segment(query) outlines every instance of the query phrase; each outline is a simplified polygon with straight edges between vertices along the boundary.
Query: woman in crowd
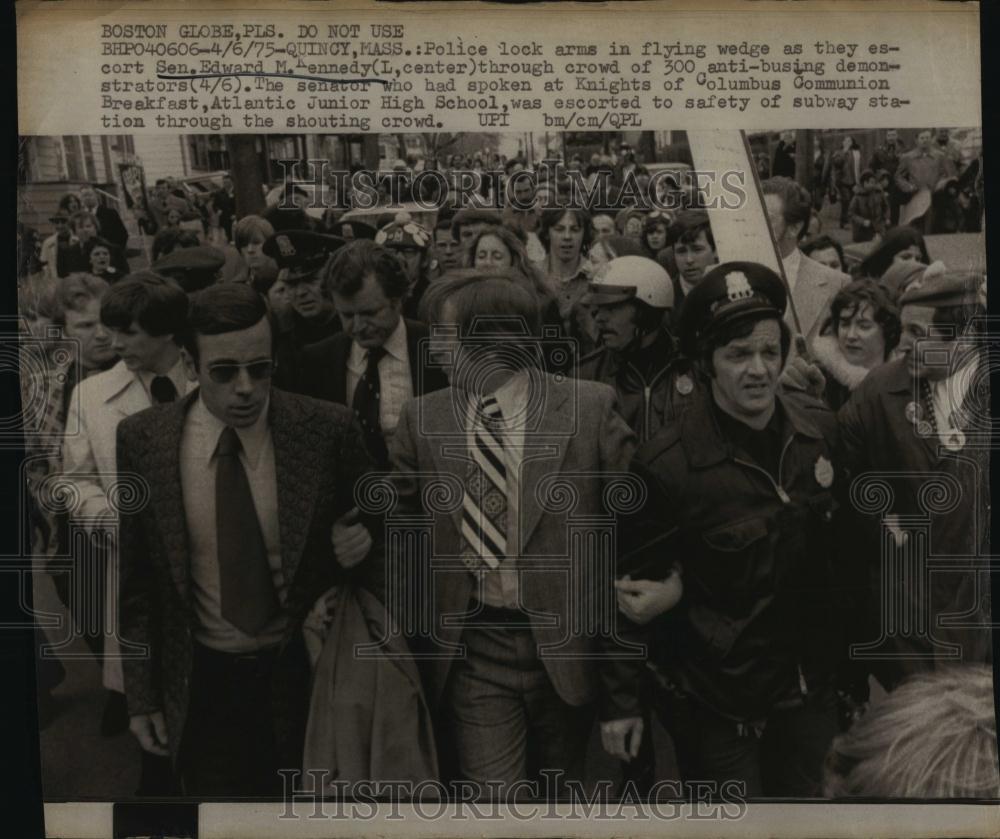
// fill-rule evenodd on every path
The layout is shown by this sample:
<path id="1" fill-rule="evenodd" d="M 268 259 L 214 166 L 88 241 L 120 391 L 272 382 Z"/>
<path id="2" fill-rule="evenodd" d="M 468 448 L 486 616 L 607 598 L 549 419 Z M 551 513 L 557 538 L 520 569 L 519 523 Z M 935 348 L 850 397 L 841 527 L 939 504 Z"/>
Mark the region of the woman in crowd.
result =
<path id="1" fill-rule="evenodd" d="M 657 254 L 668 245 L 668 231 L 672 220 L 668 214 L 659 210 L 654 210 L 645 218 L 641 239 L 644 250 L 643 255 L 655 260 Z"/>
<path id="2" fill-rule="evenodd" d="M 128 273 L 127 261 L 122 267 L 123 259 L 118 255 L 120 251 L 107 241 L 99 236 L 88 241 L 85 250 L 89 273 L 104 280 L 109 284 L 113 284 Z"/>
<path id="3" fill-rule="evenodd" d="M 827 360 L 824 371 L 827 383 L 825 397 L 829 406 L 835 411 L 848 400 L 852 391 L 867 375 L 870 370 L 889 360 L 900 339 L 901 331 L 899 315 L 896 307 L 881 287 L 868 281 L 860 280 L 852 283 L 840 290 L 832 299 L 830 323 L 832 333 L 819 336 L 815 340 L 835 344 L 831 352 L 823 352 L 822 357 Z"/>
<path id="4" fill-rule="evenodd" d="M 86 210 L 79 210 L 70 216 L 69 225 L 72 236 L 71 240 L 65 247 L 59 248 L 57 256 L 57 276 L 66 276 L 71 273 L 81 271 L 86 272 L 90 271 L 89 258 L 89 243 L 99 236 L 99 227 L 95 216 Z"/>
<path id="5" fill-rule="evenodd" d="M 579 351 L 582 356 L 595 348 L 597 343 L 597 331 L 589 311 L 579 302 L 587 290 L 593 271 L 588 255 L 593 235 L 590 214 L 584 209 L 551 208 L 542 210 L 538 237 L 546 251 L 547 283 L 555 293 L 564 335 L 579 340 Z"/>
<path id="6" fill-rule="evenodd" d="M 484 272 L 508 275 L 513 271 L 516 276 L 523 277 L 540 302 L 543 324 L 561 327 L 559 308 L 554 291 L 547 282 L 545 276 L 530 260 L 525 245 L 514 231 L 504 226 L 492 226 L 482 231 L 471 241 L 467 255 L 470 267 Z"/>
<path id="7" fill-rule="evenodd" d="M 838 271 L 847 272 L 845 255 L 841 244 L 828 235 L 824 235 L 809 240 L 800 247 L 803 253 L 819 263 Z"/>
<path id="8" fill-rule="evenodd" d="M 917 260 L 928 266 L 931 262 L 922 234 L 913 227 L 907 225 L 893 228 L 887 231 L 881 243 L 862 261 L 857 270 L 857 277 L 878 280 L 895 261 Z"/>

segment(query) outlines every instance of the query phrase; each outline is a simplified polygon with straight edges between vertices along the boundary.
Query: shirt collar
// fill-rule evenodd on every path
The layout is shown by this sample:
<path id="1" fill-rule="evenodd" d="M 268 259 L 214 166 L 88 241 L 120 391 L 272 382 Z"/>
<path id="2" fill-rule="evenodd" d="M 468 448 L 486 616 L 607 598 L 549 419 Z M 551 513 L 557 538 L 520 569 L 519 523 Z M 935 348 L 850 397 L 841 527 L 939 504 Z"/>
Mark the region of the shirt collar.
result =
<path id="1" fill-rule="evenodd" d="M 967 393 L 974 379 L 978 365 L 978 357 L 974 354 L 969 362 L 947 378 L 934 382 L 933 387 L 937 399 L 940 405 L 945 407 L 945 415 L 958 411 L 962 407 Z"/>
<path id="2" fill-rule="evenodd" d="M 204 443 L 204 452 L 209 459 L 214 457 L 221 434 L 227 426 L 223 421 L 210 412 L 199 395 L 190 409 L 188 420 L 192 428 Z M 270 405 L 268 401 L 260 415 L 253 425 L 234 429 L 237 433 L 243 448 L 247 466 L 251 469 L 256 469 L 269 434 L 268 414 Z"/>
<path id="3" fill-rule="evenodd" d="M 151 395 L 151 385 L 154 378 L 163 375 L 170 379 L 174 385 L 177 392 L 178 398 L 186 393 L 188 381 L 183 358 L 179 356 L 174 365 L 165 373 L 161 374 L 147 370 L 142 370 L 137 373 L 140 381 L 147 393 Z"/>

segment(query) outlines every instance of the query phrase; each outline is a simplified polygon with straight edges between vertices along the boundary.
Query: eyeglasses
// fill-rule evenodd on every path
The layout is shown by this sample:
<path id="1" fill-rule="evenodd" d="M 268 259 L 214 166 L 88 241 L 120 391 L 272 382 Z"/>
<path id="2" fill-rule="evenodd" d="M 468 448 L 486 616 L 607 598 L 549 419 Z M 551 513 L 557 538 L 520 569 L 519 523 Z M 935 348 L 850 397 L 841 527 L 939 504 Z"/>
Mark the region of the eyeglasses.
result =
<path id="1" fill-rule="evenodd" d="M 226 363 L 213 364 L 208 367 L 209 376 L 215 384 L 228 384 L 235 380 L 241 369 L 246 369 L 250 378 L 255 381 L 261 381 L 271 377 L 275 366 L 273 360 L 267 359 L 244 364 Z"/>

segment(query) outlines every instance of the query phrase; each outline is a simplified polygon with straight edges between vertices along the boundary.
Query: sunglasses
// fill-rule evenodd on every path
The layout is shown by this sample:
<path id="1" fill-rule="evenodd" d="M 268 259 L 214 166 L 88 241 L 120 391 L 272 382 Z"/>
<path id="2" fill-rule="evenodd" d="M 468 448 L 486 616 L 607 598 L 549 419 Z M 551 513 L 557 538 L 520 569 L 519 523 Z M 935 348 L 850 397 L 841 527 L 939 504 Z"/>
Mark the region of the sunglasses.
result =
<path id="1" fill-rule="evenodd" d="M 215 384 L 228 384 L 235 380 L 240 370 L 245 368 L 250 378 L 255 381 L 260 381 L 271 378 L 275 366 L 273 360 L 267 359 L 244 364 L 226 363 L 213 364 L 208 367 L 208 375 Z"/>

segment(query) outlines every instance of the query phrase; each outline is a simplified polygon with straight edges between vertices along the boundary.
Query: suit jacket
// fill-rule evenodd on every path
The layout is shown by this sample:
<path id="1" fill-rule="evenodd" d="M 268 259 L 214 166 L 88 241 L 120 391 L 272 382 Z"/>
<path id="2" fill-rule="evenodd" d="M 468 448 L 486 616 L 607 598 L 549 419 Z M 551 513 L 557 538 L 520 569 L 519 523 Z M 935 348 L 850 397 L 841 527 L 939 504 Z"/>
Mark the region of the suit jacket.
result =
<path id="1" fill-rule="evenodd" d="M 128 241 L 128 232 L 119 214 L 115 209 L 101 205 L 97 207 L 95 213 L 101 237 L 105 239 L 124 251 Z"/>
<path id="2" fill-rule="evenodd" d="M 606 496 L 610 480 L 627 471 L 636 438 L 615 409 L 615 393 L 608 385 L 540 374 L 541 406 L 534 432 L 526 435 L 523 468 L 520 477 L 520 551 L 516 549 L 522 609 L 540 616 L 531 626 L 544 666 L 558 694 L 570 705 L 582 705 L 597 698 L 597 637 L 614 619 L 613 568 L 605 566 L 588 577 L 590 582 L 571 597 L 569 580 L 587 574 L 583 557 L 570 547 L 587 541 L 571 541 L 574 528 L 582 520 L 609 515 Z M 460 558 L 463 550 L 461 531 L 463 490 L 467 475 L 466 436 L 460 414 L 465 398 L 450 387 L 406 403 L 390 444 L 397 515 L 429 515 L 430 551 L 418 556 L 413 542 L 388 561 L 407 565 L 401 573 L 402 600 L 416 601 L 424 631 L 413 647 L 423 661 L 426 694 L 432 710 L 439 708 L 453 657 L 459 652 L 463 626 L 453 616 L 469 613 L 475 580 Z M 588 634 L 573 628 L 590 608 L 600 613 L 600 628 Z M 452 489 L 450 506 L 441 504 L 440 480 Z M 429 558 L 435 560 L 435 573 L 428 573 Z"/>
<path id="3" fill-rule="evenodd" d="M 306 347 L 302 352 L 298 371 L 291 389 L 298 393 L 349 407 L 353 394 L 347 394 L 347 362 L 351 352 L 352 340 L 346 333 L 341 332 Z M 423 365 L 419 342 L 430 337 L 429 327 L 421 322 L 406 318 L 405 321 L 409 362 L 414 396 L 419 396 L 447 387 L 448 381 L 441 367 Z"/>
<path id="4" fill-rule="evenodd" d="M 149 502 L 120 515 L 121 633 L 131 642 L 149 645 L 149 656 L 125 661 L 125 688 L 130 714 L 164 711 L 172 755 L 176 758 L 188 708 L 195 614 L 190 578 L 190 559 L 181 480 L 180 451 L 186 413 L 197 394 L 190 394 L 186 399 L 140 413 L 119 425 L 118 460 L 120 471 L 134 473 L 148 485 Z M 354 506 L 354 483 L 370 466 L 359 433 L 345 409 L 272 389 L 269 410 L 269 424 L 274 447 L 282 564 L 288 588 L 283 608 L 290 616 L 289 629 L 273 680 L 273 713 L 281 758 L 300 764 L 308 691 L 308 664 L 298 639 L 301 620 L 318 596 L 331 585 L 349 578 L 334 558 L 329 535 L 335 519 Z M 366 584 L 376 591 L 382 561 L 379 541 L 360 568 Z"/>
<path id="5" fill-rule="evenodd" d="M 810 344 L 819 332 L 829 314 L 829 306 L 833 297 L 839 290 L 851 281 L 848 275 L 823 265 L 802 253 L 792 296 L 803 334 Z M 786 313 L 786 320 L 793 330 L 796 328 L 792 313 L 791 304 Z"/>

